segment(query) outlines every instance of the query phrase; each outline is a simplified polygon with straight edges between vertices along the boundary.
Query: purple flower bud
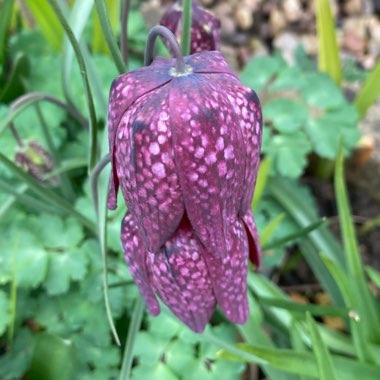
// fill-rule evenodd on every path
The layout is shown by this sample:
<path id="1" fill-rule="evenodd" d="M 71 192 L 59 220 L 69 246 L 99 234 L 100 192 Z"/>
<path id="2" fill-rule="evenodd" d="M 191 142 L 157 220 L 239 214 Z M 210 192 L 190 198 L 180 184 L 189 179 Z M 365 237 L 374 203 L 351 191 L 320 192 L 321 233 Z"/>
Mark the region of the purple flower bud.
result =
<path id="1" fill-rule="evenodd" d="M 16 151 L 15 160 L 18 166 L 22 167 L 27 173 L 33 177 L 46 185 L 51 186 L 57 186 L 59 182 L 58 176 L 53 176 L 47 179 L 46 176 L 48 174 L 54 169 L 54 165 L 53 160 L 50 154 L 46 149 L 42 147 L 38 141 L 29 141 L 24 143 L 24 145 Z"/>
<path id="2" fill-rule="evenodd" d="M 192 3 L 192 17 L 191 40 L 190 50 L 192 54 L 197 52 L 206 51 L 220 50 L 221 32 L 221 22 L 208 11 L 201 6 L 198 2 L 194 1 Z M 178 1 L 170 7 L 163 16 L 160 22 L 160 24 L 166 27 L 180 40 L 182 28 L 182 1 Z"/>
<path id="3" fill-rule="evenodd" d="M 121 75 L 112 83 L 109 108 L 109 137 L 112 168 L 109 195 L 109 208 L 115 209 L 119 183 L 128 208 L 122 224 L 121 239 L 127 263 L 151 314 L 157 315 L 160 310 L 156 295 L 171 309 L 174 314 L 196 332 L 202 332 L 218 303 L 228 319 L 236 323 L 244 323 L 249 315 L 246 280 L 249 255 L 255 266 L 259 264 L 260 246 L 251 210 L 251 204 L 260 156 L 262 125 L 261 107 L 255 92 L 244 86 L 229 68 L 219 52 L 204 52 L 185 57 L 186 73 L 176 73 L 174 59 L 157 58 L 151 65 Z"/>

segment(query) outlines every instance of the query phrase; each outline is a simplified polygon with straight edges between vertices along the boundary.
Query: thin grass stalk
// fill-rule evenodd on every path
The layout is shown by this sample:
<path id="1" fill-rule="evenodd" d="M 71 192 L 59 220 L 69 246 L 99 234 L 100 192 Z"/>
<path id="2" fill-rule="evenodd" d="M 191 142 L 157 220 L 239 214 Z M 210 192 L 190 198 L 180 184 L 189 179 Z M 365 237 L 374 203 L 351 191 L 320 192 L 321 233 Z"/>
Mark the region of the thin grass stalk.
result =
<path id="1" fill-rule="evenodd" d="M 89 153 L 88 170 L 90 174 L 97 160 L 97 121 L 95 108 L 92 93 L 85 63 L 80 46 L 70 26 L 56 0 L 48 0 L 49 3 L 63 27 L 67 35 L 74 50 L 79 66 L 85 90 L 88 109 L 89 110 L 90 120 L 89 126 L 90 132 Z"/>
<path id="2" fill-rule="evenodd" d="M 141 297 L 137 296 L 136 302 L 130 324 L 126 341 L 119 380 L 129 380 L 132 365 L 134 348 L 137 336 L 140 329 L 143 315 L 144 308 L 144 304 Z"/>
<path id="3" fill-rule="evenodd" d="M 116 66 L 119 73 L 121 74 L 125 72 L 125 66 L 119 49 L 116 43 L 116 41 L 112 31 L 112 29 L 105 4 L 104 0 L 95 0 L 95 4 L 100 23 L 109 49 L 111 53 L 114 62 Z"/>

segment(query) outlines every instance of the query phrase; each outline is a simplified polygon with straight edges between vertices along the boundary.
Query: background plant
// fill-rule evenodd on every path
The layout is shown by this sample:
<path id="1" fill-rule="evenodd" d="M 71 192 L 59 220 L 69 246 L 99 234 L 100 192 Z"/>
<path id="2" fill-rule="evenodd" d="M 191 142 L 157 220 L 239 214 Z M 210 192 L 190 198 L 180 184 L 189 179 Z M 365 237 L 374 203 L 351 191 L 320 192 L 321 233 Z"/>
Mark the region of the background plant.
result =
<path id="1" fill-rule="evenodd" d="M 333 66 L 341 79 L 346 76 L 339 65 L 327 63 L 333 59 L 325 52 L 325 64 L 318 67 L 299 50 L 296 66 L 288 66 L 280 55 L 253 59 L 240 74 L 243 82 L 259 91 L 264 106 L 265 128 L 263 152 L 265 157 L 261 167 L 253 206 L 265 251 L 261 273 L 249 273 L 250 321 L 244 326 L 232 326 L 217 312 L 205 334 L 197 336 L 165 312 L 155 319 L 144 314 L 141 327 L 138 322 L 141 312 L 138 293 L 122 257 L 119 240 L 121 210 L 106 215 L 107 170 L 99 178 L 99 212 L 96 216 L 88 170 L 107 151 L 105 129 L 107 98 L 111 80 L 126 67 L 116 41 L 122 30 L 119 21 L 121 4 L 117 1 L 25 1 L 38 27 L 31 29 L 18 1 L 2 0 L 0 15 L 0 142 L 0 226 L 2 234 L 0 256 L 0 379 L 18 379 L 27 374 L 29 379 L 109 379 L 126 378 L 133 360 L 131 379 L 238 379 L 247 367 L 246 362 L 256 363 L 269 379 L 336 378 L 378 379 L 380 350 L 379 305 L 368 288 L 368 277 L 380 289 L 380 274 L 372 268 L 362 267 L 343 180 L 343 144 L 347 154 L 354 148 L 359 136 L 357 124 L 375 98 L 380 86 L 376 86 L 378 67 L 368 77 L 354 103 L 348 102 L 329 68 Z M 289 246 L 304 258 L 332 301 L 329 306 L 295 304 L 268 276 L 278 267 L 282 268 Z M 313 156 L 336 162 L 335 185 L 342 230 L 343 246 L 336 239 L 319 216 L 311 191 L 298 182 Z M 60 186 L 49 187 L 16 166 L 13 157 L 21 145 L 35 140 L 51 153 L 55 168 L 42 174 L 46 178 L 58 175 Z M 129 70 L 142 65 L 143 45 L 147 31 L 136 3 L 132 3 L 128 21 Z M 329 327 L 319 318 L 326 316 L 340 316 L 345 327 L 343 333 Z M 114 322 L 122 347 L 115 345 L 106 313 Z M 323 8 L 318 8 L 321 22 L 331 23 L 332 19 L 323 15 Z M 320 36 L 322 50 L 323 41 L 332 37 Z M 38 157 L 32 154 L 30 159 L 38 162 Z M 103 306 L 106 295 L 108 310 Z M 46 361 L 47 351 L 52 360 Z"/>

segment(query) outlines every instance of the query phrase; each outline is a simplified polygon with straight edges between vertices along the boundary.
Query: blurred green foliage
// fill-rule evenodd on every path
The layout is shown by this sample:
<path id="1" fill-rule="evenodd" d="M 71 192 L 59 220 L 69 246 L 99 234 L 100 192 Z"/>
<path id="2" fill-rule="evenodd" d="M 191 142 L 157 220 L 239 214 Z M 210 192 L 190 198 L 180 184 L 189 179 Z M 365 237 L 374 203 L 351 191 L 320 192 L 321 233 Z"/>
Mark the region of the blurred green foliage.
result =
<path id="1" fill-rule="evenodd" d="M 345 153 L 351 152 L 359 138 L 357 123 L 378 95 L 377 77 L 378 67 L 369 75 L 351 66 L 343 69 L 343 79 L 366 81 L 354 104 L 348 102 L 339 86 L 328 75 L 316 69 L 316 65 L 299 48 L 296 65 L 288 66 L 279 54 L 252 59 L 241 73 L 242 82 L 258 91 L 262 101 L 265 122 L 263 152 L 265 156 L 259 175 L 253 209 L 262 240 L 268 248 L 264 252 L 261 274 L 251 270 L 248 277 L 251 318 L 245 326 L 233 326 L 217 310 L 204 335 L 194 334 L 164 309 L 156 319 L 144 314 L 141 327 L 136 326 L 134 347 L 130 347 L 131 378 L 156 380 L 239 379 L 247 368 L 246 362 L 256 363 L 269 380 L 356 378 L 377 379 L 380 365 L 380 331 L 376 317 L 380 309 L 368 286 L 368 278 L 379 288 L 380 274 L 373 268 L 363 268 L 360 257 L 343 180 L 343 141 Z M 53 155 L 63 185 L 50 188 L 18 174 L 11 165 L 0 165 L 0 334 L 0 376 L 1 380 L 30 379 L 119 379 L 124 351 L 113 342 L 104 304 L 104 274 L 108 277 L 109 306 L 123 347 L 134 316 L 133 308 L 139 295 L 121 253 L 119 238 L 122 207 L 97 221 L 85 166 L 89 145 L 89 132 L 67 110 L 41 100 L 16 111 L 13 104 L 23 95 L 38 92 L 52 95 L 72 106 L 88 121 L 87 102 L 78 66 L 65 38 L 63 29 L 46 0 L 26 2 L 38 26 L 30 30 L 17 2 L 2 0 L 0 15 L 0 138 L 3 158 L 13 159 L 17 145 L 7 120 L 11 117 L 21 140 L 36 140 Z M 118 73 L 104 34 L 104 25 L 91 2 L 70 1 L 62 8 L 78 38 L 97 111 L 97 128 L 102 137 L 101 152 L 107 152 L 105 123 L 108 91 L 112 80 Z M 336 161 L 336 190 L 344 248 L 321 220 L 311 190 L 299 182 L 299 178 L 311 164 L 310 156 Z M 268 277 L 275 270 L 285 272 L 301 258 L 305 259 L 313 273 L 332 301 L 332 306 L 297 305 Z M 143 47 L 147 32 L 139 8 L 133 7 L 129 19 L 129 69 L 142 66 Z M 96 1 L 105 6 L 113 35 L 119 36 L 119 1 Z M 343 316 L 344 334 L 314 319 L 305 309 L 315 316 L 334 315 Z M 72 13 L 75 7 L 88 7 L 90 18 L 84 20 Z M 107 181 L 103 175 L 100 179 L 100 199 L 103 210 Z M 290 247 L 297 252 L 293 257 L 293 264 L 284 262 Z M 101 253 L 105 241 L 107 253 L 106 265 Z M 102 236 L 102 225 L 106 227 L 106 237 Z"/>

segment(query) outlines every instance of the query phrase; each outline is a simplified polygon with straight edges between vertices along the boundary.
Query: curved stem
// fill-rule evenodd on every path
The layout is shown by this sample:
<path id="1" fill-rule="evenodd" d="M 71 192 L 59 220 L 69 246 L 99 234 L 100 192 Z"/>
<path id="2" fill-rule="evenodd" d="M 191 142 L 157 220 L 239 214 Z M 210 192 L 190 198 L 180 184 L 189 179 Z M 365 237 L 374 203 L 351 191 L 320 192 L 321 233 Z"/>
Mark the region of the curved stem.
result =
<path id="1" fill-rule="evenodd" d="M 171 31 L 167 28 L 163 26 L 154 26 L 150 31 L 148 35 L 146 47 L 145 51 L 144 64 L 148 65 L 153 61 L 154 45 L 156 40 L 158 36 L 165 40 L 168 45 L 170 46 L 170 50 L 176 59 L 176 69 L 177 73 L 185 73 L 185 65 L 183 56 L 179 45 L 175 37 Z"/>
<path id="2" fill-rule="evenodd" d="M 13 122 L 11 122 L 10 124 L 9 122 L 9 127 L 14 138 L 17 144 L 20 148 L 24 146 L 24 144 Z"/>
<path id="3" fill-rule="evenodd" d="M 125 73 L 125 68 L 123 60 L 120 52 L 114 38 L 110 22 L 104 0 L 95 0 L 95 4 L 100 24 L 102 28 L 107 44 L 109 48 L 115 64 L 120 74 Z"/>
<path id="4" fill-rule="evenodd" d="M 110 161 L 110 155 L 107 154 L 98 162 L 94 169 L 90 179 L 91 184 L 91 188 L 94 204 L 96 215 L 98 231 L 98 237 L 103 260 L 103 295 L 105 304 L 107 319 L 113 336 L 118 346 L 120 346 L 120 342 L 115 325 L 114 324 L 108 293 L 108 277 L 107 272 L 108 268 L 107 261 L 107 244 L 106 240 L 107 236 L 106 232 L 107 226 L 107 208 L 105 203 L 101 205 L 103 206 L 101 214 L 99 211 L 98 188 L 98 177 Z"/>
<path id="5" fill-rule="evenodd" d="M 56 105 L 57 106 L 64 109 L 66 111 L 74 118 L 85 128 L 87 128 L 87 121 L 85 117 L 75 108 L 71 105 L 62 101 L 56 97 L 43 93 L 36 92 L 32 92 L 27 94 L 20 97 L 11 104 L 10 108 L 10 112 L 3 122 L 0 125 L 0 135 L 4 132 L 7 127 L 11 125 L 16 116 L 27 107 L 32 104 L 41 101 L 46 101 Z"/>
<path id="6" fill-rule="evenodd" d="M 110 154 L 106 154 L 96 165 L 90 178 L 91 189 L 94 202 L 94 206 L 97 219 L 99 217 L 98 192 L 98 178 L 101 173 L 108 163 L 110 163 Z"/>
<path id="7" fill-rule="evenodd" d="M 121 30 L 120 45 L 121 53 L 125 64 L 127 68 L 128 66 L 129 55 L 128 48 L 128 17 L 130 9 L 131 1 L 132 0 L 125 0 L 122 2 L 121 25 Z"/>
<path id="8" fill-rule="evenodd" d="M 89 154 L 89 161 L 88 170 L 91 172 L 95 164 L 97 156 L 97 121 L 95 107 L 84 59 L 78 42 L 68 22 L 56 0 L 48 0 L 49 3 L 65 31 L 75 53 L 78 63 L 84 86 L 90 118 L 90 131 Z"/>

